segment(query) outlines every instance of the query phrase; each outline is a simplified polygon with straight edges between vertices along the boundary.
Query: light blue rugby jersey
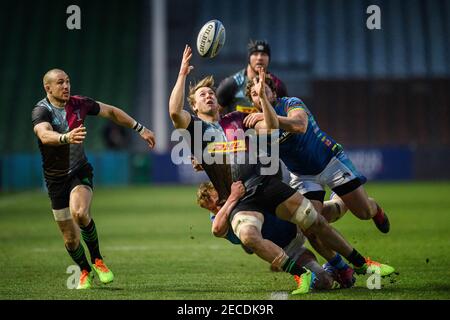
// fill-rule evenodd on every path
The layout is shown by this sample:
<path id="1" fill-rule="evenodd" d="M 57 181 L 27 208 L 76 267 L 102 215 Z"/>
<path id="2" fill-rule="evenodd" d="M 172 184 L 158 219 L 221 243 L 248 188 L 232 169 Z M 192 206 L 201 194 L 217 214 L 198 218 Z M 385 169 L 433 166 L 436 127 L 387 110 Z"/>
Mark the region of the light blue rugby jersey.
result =
<path id="1" fill-rule="evenodd" d="M 288 169 L 293 173 L 299 175 L 316 175 L 322 172 L 333 156 L 343 149 L 343 148 L 324 132 L 320 129 L 313 116 L 301 99 L 294 97 L 284 97 L 278 99 L 274 109 L 278 115 L 287 117 L 289 112 L 296 110 L 304 110 L 308 116 L 308 125 L 307 130 L 304 134 L 294 133 L 290 133 L 280 129 L 279 147 L 280 157 Z"/>

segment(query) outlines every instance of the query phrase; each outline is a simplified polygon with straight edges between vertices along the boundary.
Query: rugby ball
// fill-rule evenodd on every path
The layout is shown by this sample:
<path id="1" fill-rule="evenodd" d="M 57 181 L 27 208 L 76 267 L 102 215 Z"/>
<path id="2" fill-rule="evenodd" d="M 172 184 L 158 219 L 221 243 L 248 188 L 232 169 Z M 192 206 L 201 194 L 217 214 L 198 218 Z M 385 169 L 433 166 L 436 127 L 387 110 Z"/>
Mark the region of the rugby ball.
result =
<path id="1" fill-rule="evenodd" d="M 222 23 L 218 20 L 214 19 L 215 20 L 211 20 L 204 24 L 199 33 L 197 39 L 197 50 L 200 56 L 207 58 L 212 58 L 216 56 L 224 45 L 226 36 L 225 29 Z"/>

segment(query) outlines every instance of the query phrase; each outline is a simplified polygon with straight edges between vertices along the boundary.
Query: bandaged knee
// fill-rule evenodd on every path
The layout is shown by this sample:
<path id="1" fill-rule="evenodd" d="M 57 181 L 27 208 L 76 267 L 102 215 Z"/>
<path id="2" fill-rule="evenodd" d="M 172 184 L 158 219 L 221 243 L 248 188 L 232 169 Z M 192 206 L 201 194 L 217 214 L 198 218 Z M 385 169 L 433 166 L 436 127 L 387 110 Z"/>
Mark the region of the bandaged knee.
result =
<path id="1" fill-rule="evenodd" d="M 290 221 L 291 222 L 299 226 L 302 230 L 306 230 L 316 221 L 317 217 L 318 214 L 313 205 L 311 201 L 306 198 L 303 198 L 303 200 L 301 204 L 297 209 Z"/>
<path id="2" fill-rule="evenodd" d="M 55 221 L 66 221 L 72 219 L 72 217 L 69 209 L 68 207 L 66 208 L 57 210 L 53 210 L 53 213 Z"/>
<path id="3" fill-rule="evenodd" d="M 263 221 L 252 215 L 240 214 L 238 214 L 233 218 L 232 223 L 232 229 L 236 236 L 240 239 L 241 239 L 240 234 L 241 230 L 246 227 L 248 226 L 252 226 L 258 229 L 259 232 L 261 232 L 262 228 Z"/>

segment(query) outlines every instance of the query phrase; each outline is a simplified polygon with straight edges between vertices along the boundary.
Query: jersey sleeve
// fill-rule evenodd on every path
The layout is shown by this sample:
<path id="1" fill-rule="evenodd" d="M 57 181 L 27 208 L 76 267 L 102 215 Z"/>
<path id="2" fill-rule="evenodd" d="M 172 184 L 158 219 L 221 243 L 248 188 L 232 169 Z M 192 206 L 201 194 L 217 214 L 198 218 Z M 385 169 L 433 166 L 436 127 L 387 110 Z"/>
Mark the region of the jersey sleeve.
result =
<path id="1" fill-rule="evenodd" d="M 88 97 L 77 95 L 72 97 L 76 100 L 76 104 L 81 105 L 84 110 L 85 110 L 85 114 L 94 116 L 98 115 L 100 111 L 100 107 L 99 103 L 92 99 Z"/>
<path id="2" fill-rule="evenodd" d="M 89 115 L 93 115 L 95 116 L 99 114 L 100 110 L 100 105 L 94 100 L 90 98 L 85 97 L 85 103 L 88 110 L 87 113 Z"/>
<path id="3" fill-rule="evenodd" d="M 288 99 L 285 105 L 285 110 L 286 114 L 290 114 L 288 113 L 295 110 L 305 110 L 305 107 L 303 102 L 298 98 L 293 97 Z"/>
<path id="4" fill-rule="evenodd" d="M 238 245 L 236 244 L 241 244 L 241 242 L 239 238 L 235 235 L 231 228 L 229 228 L 227 233 L 225 237 L 227 240 L 233 244 Z M 210 214 L 210 219 L 211 223 L 214 221 L 215 217 L 211 212 Z"/>
<path id="5" fill-rule="evenodd" d="M 32 110 L 31 117 L 32 125 L 33 127 L 40 123 L 45 122 L 52 123 L 51 115 L 49 110 L 43 106 L 37 106 Z"/>
<path id="6" fill-rule="evenodd" d="M 279 81 L 276 88 L 277 96 L 280 97 L 284 97 L 289 96 L 288 93 L 286 85 L 280 80 Z"/>
<path id="7" fill-rule="evenodd" d="M 229 108 L 232 103 L 236 93 L 238 90 L 238 86 L 233 76 L 232 76 L 225 79 L 220 83 L 218 88 L 217 89 L 216 94 L 218 101 L 218 102 L 221 106 L 225 108 Z"/>
<path id="8" fill-rule="evenodd" d="M 276 89 L 277 98 L 288 97 L 287 87 L 286 86 L 279 78 L 272 74 L 270 74 L 270 75 L 274 81 Z"/>
<path id="9" fill-rule="evenodd" d="M 186 130 L 191 134 L 192 137 L 194 133 L 194 125 L 195 121 L 201 120 L 195 116 L 191 114 L 191 119 L 187 127 L 186 126 Z"/>

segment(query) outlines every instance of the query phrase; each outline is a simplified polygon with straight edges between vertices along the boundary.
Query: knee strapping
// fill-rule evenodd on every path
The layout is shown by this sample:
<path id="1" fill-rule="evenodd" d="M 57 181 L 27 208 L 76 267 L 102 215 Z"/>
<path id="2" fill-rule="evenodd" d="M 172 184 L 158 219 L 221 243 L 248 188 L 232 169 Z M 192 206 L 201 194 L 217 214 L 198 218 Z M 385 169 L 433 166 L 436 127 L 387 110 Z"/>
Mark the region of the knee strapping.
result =
<path id="1" fill-rule="evenodd" d="M 55 221 L 66 221 L 72 219 L 72 217 L 69 209 L 67 206 L 67 208 L 56 210 L 52 210 L 53 212 L 54 217 Z"/>
<path id="2" fill-rule="evenodd" d="M 303 198 L 303 200 L 301 204 L 296 211 L 292 217 L 290 221 L 293 223 L 298 225 L 302 230 L 306 230 L 316 221 L 318 213 L 317 212 L 311 202 L 311 201 L 306 198 Z"/>
<path id="3" fill-rule="evenodd" d="M 243 227 L 250 226 L 256 227 L 260 233 L 261 231 L 263 222 L 255 216 L 243 214 L 238 214 L 233 218 L 232 223 L 232 229 L 236 236 L 240 239 L 240 233 Z"/>

